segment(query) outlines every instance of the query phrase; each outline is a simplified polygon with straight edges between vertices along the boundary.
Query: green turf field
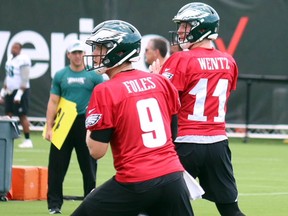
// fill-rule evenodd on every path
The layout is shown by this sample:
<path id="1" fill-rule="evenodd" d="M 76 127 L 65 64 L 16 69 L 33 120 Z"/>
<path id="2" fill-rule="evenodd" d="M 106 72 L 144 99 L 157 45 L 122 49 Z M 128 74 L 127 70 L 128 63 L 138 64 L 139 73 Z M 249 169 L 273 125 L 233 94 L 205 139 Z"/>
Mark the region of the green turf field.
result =
<path id="1" fill-rule="evenodd" d="M 244 213 L 248 216 L 288 216 L 288 144 L 284 144 L 282 140 L 274 140 L 250 139 L 248 143 L 243 143 L 241 139 L 230 139 L 230 147 L 232 151 L 232 160 L 234 165 L 234 169 L 239 191 L 239 204 Z M 42 139 L 40 132 L 36 132 L 31 135 L 34 145 L 34 149 L 18 149 L 17 144 L 22 141 L 21 138 L 15 140 L 13 165 L 24 165 L 47 166 L 49 147 L 50 143 Z M 46 201 L 10 201 L 6 202 L 0 202 L 0 216 L 37 216 L 48 215 L 48 213 Z M 74 153 L 64 184 L 64 195 L 82 196 L 82 179 L 76 158 Z M 99 161 L 97 177 L 97 185 L 100 185 L 114 174 L 114 170 L 110 153 Z M 192 204 L 196 216 L 215 216 L 219 215 L 213 204 L 205 200 L 195 200 Z M 62 209 L 62 215 L 70 215 L 77 206 L 79 205 L 80 201 L 71 201 L 65 200 Z"/>

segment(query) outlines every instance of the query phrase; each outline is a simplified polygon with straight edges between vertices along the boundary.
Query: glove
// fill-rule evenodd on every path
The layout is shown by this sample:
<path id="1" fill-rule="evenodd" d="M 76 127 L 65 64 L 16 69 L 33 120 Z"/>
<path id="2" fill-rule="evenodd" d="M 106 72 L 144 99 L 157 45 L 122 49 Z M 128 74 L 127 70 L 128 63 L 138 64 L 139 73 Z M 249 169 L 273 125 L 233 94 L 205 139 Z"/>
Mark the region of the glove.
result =
<path id="1" fill-rule="evenodd" d="M 16 95 L 14 97 L 14 101 L 16 101 L 20 102 L 21 100 L 21 98 L 24 92 L 22 89 L 18 89 Z"/>
<path id="2" fill-rule="evenodd" d="M 0 93 L 0 97 L 3 98 L 5 98 L 6 94 L 7 94 L 6 89 L 2 88 Z"/>

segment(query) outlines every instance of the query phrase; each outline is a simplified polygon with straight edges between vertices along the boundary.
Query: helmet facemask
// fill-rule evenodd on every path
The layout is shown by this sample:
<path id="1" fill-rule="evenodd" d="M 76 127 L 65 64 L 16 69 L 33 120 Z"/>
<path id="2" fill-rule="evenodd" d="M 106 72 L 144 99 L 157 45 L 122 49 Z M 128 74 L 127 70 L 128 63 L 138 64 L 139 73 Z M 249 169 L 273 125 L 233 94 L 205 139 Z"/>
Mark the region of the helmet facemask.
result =
<path id="1" fill-rule="evenodd" d="M 197 41 L 193 42 L 193 35 L 190 33 L 194 30 L 193 29 L 197 27 L 197 22 L 193 22 L 194 25 L 189 24 L 191 23 L 185 22 L 177 22 L 176 25 L 176 31 L 172 31 L 168 32 L 170 33 L 172 38 L 171 43 L 171 45 L 179 45 L 184 51 L 184 49 L 188 49 Z M 180 27 L 180 26 L 182 26 L 181 29 L 183 30 L 179 31 Z"/>
<path id="2" fill-rule="evenodd" d="M 92 49 L 92 53 L 94 53 L 97 48 L 97 54 L 88 55 L 84 55 L 84 57 L 85 69 L 89 71 L 94 70 L 98 73 L 101 74 L 105 73 L 110 62 L 110 61 L 107 57 L 108 53 L 115 48 L 116 44 L 114 46 L 113 42 L 110 42 L 106 43 L 92 43 L 91 45 Z"/>

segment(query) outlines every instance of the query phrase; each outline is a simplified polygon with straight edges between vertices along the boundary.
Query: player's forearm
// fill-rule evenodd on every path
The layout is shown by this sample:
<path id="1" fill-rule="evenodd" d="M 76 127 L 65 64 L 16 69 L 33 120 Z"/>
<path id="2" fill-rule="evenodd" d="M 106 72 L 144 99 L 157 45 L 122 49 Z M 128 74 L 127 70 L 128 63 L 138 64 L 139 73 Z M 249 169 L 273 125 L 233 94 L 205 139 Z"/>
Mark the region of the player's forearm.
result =
<path id="1" fill-rule="evenodd" d="M 58 101 L 59 103 L 58 97 L 52 96 L 50 96 L 47 108 L 46 117 L 47 130 L 51 130 L 53 127 L 55 119 L 57 113 Z"/>
<path id="2" fill-rule="evenodd" d="M 95 159 L 99 159 L 103 157 L 106 153 L 108 148 L 108 143 L 105 143 L 93 140 L 90 135 L 91 135 L 91 131 L 88 130 L 86 136 L 86 140 L 87 146 L 89 150 L 90 155 Z"/>
<path id="3" fill-rule="evenodd" d="M 23 66 L 20 68 L 21 72 L 20 70 L 21 82 L 21 89 L 25 90 L 29 81 L 30 67 L 28 66 Z"/>
<path id="4" fill-rule="evenodd" d="M 7 77 L 5 77 L 3 81 L 3 88 L 6 89 L 7 87 Z"/>
<path id="5" fill-rule="evenodd" d="M 53 128 L 54 122 L 56 115 L 56 108 L 54 106 L 50 105 L 50 107 L 48 104 L 48 108 L 46 114 L 46 118 L 47 130 L 51 130 Z"/>

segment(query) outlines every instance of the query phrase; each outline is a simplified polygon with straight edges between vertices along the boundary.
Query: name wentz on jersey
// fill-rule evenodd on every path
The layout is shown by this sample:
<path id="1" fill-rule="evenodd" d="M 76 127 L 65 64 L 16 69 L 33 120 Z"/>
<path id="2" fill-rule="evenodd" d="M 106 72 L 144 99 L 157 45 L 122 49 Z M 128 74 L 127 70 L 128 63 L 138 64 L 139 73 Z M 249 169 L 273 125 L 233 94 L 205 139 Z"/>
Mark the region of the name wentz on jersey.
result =
<path id="1" fill-rule="evenodd" d="M 202 70 L 213 70 L 224 69 L 229 70 L 230 68 L 228 59 L 225 57 L 217 57 L 213 58 L 197 58 L 198 61 Z"/>

